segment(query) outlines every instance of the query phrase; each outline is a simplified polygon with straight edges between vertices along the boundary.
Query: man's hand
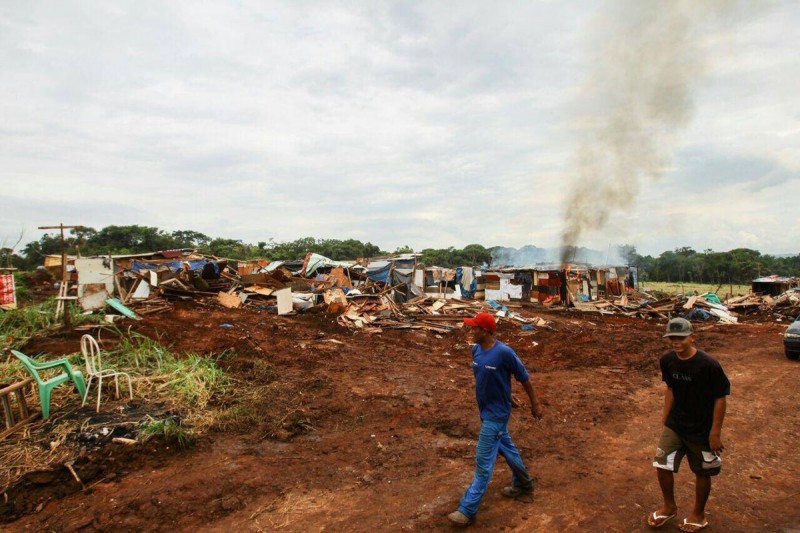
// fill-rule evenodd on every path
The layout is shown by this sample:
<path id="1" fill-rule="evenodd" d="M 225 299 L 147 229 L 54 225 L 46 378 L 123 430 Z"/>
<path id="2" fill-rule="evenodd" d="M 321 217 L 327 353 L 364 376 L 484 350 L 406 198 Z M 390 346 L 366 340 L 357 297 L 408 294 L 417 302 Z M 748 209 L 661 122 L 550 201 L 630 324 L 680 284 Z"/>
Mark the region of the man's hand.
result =
<path id="1" fill-rule="evenodd" d="M 538 403 L 538 402 L 531 406 L 531 414 L 537 419 L 541 419 L 543 415 L 543 413 L 542 409 Z"/>
<path id="2" fill-rule="evenodd" d="M 709 442 L 710 446 L 712 452 L 719 454 L 724 450 L 724 447 L 721 440 L 721 435 L 712 433 L 709 438 Z"/>

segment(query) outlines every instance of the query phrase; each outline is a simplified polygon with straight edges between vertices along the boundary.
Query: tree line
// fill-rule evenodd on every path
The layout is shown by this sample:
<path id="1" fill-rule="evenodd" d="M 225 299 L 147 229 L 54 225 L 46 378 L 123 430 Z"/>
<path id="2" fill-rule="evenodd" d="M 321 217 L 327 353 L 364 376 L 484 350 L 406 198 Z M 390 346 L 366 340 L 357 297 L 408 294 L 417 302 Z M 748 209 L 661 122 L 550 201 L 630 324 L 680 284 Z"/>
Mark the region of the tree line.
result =
<path id="1" fill-rule="evenodd" d="M 410 253 L 414 250 L 408 246 L 398 247 L 391 253 L 374 244 L 354 239 L 318 239 L 307 237 L 287 242 L 276 242 L 272 239 L 251 244 L 240 240 L 220 237 L 214 238 L 193 230 L 164 231 L 154 227 L 134 225 L 128 226 L 111 225 L 98 230 L 88 227 L 73 228 L 65 238 L 68 254 L 86 256 L 131 254 L 181 248 L 194 248 L 205 254 L 226 258 L 283 260 L 302 259 L 309 250 L 335 260 L 382 257 L 394 253 Z M 800 276 L 800 254 L 789 257 L 763 255 L 758 251 L 746 248 L 739 248 L 725 252 L 715 252 L 709 249 L 698 252 L 689 247 L 663 252 L 657 257 L 639 255 L 633 245 L 619 246 L 619 255 L 627 264 L 638 267 L 640 279 L 656 281 L 710 283 L 748 283 L 756 277 L 773 274 L 788 276 Z M 479 244 L 470 244 L 460 249 L 452 247 L 441 249 L 428 248 L 421 251 L 419 260 L 425 264 L 449 267 L 486 264 L 501 263 L 511 249 L 497 246 L 487 248 Z M 61 239 L 59 233 L 47 233 L 38 240 L 27 243 L 19 252 L 4 247 L 1 266 L 12 266 L 24 270 L 31 270 L 42 264 L 45 255 L 61 253 Z"/>
<path id="2" fill-rule="evenodd" d="M 638 255 L 634 246 L 626 246 L 626 253 L 622 256 L 627 258 L 630 264 L 638 267 L 640 279 L 656 281 L 725 284 L 729 283 L 746 284 L 756 278 L 776 274 L 784 276 L 800 276 L 800 254 L 787 257 L 779 257 L 760 253 L 759 251 L 746 248 L 739 248 L 724 252 L 715 252 L 709 248 L 699 253 L 690 247 L 682 247 L 672 251 L 665 251 L 657 257 Z"/>
<path id="3" fill-rule="evenodd" d="M 272 239 L 251 244 L 241 240 L 221 237 L 213 238 L 200 232 L 190 230 L 164 231 L 156 227 L 134 225 L 126 226 L 111 225 L 98 230 L 88 227 L 72 228 L 64 238 L 68 255 L 94 256 L 105 255 L 124 255 L 172 249 L 193 248 L 212 256 L 245 260 L 250 259 L 291 260 L 301 259 L 309 252 L 314 252 L 334 260 L 346 260 L 387 256 L 393 253 L 412 253 L 413 249 L 408 246 L 398 248 L 393 252 L 386 251 L 371 243 L 353 239 L 318 239 L 307 237 L 287 242 L 276 242 Z M 42 264 L 46 255 L 58 254 L 62 252 L 60 233 L 46 233 L 38 240 L 27 243 L 19 252 L 4 248 L 3 266 L 8 263 L 22 270 L 31 270 Z M 464 265 L 477 265 L 491 262 L 491 251 L 478 244 L 471 244 L 462 249 L 424 249 L 420 261 L 448 267 Z"/>

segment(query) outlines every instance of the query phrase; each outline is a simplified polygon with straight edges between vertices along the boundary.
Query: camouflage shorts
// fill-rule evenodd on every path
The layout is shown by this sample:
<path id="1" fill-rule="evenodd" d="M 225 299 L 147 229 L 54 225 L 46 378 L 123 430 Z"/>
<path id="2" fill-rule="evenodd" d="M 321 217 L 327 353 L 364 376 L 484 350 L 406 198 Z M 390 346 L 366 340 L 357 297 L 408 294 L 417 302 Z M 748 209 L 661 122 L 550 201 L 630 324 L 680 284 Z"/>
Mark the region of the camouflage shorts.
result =
<path id="1" fill-rule="evenodd" d="M 708 444 L 700 444 L 688 441 L 668 427 L 664 427 L 653 462 L 654 467 L 677 473 L 682 459 L 687 455 L 691 471 L 698 475 L 715 476 L 721 471 L 721 458 L 712 452 Z"/>

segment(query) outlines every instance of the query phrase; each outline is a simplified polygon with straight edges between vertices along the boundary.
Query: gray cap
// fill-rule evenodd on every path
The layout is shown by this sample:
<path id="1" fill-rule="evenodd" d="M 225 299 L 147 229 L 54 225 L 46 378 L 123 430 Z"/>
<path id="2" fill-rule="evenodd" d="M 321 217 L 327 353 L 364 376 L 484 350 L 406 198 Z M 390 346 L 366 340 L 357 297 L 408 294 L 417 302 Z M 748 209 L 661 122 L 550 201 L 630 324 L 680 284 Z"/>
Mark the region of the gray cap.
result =
<path id="1" fill-rule="evenodd" d="M 693 328 L 691 323 L 687 320 L 683 318 L 673 318 L 668 323 L 664 337 L 685 337 L 693 334 Z"/>

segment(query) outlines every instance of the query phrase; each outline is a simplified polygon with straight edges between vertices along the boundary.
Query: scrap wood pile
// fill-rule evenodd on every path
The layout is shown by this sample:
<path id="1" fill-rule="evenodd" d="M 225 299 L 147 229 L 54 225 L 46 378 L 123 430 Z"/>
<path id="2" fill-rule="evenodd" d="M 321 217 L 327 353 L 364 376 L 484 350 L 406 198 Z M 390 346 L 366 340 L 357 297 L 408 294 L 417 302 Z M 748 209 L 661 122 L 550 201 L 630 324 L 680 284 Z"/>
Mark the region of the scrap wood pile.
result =
<path id="1" fill-rule="evenodd" d="M 528 318 L 521 315 L 493 302 L 471 301 L 456 299 L 442 299 L 430 296 L 419 296 L 399 305 L 385 295 L 348 296 L 349 303 L 346 311 L 337 318 L 338 323 L 346 327 L 374 333 L 384 329 L 420 329 L 437 333 L 446 333 L 460 328 L 464 318 L 473 316 L 480 311 L 496 312 L 496 316 L 525 324 L 540 326 L 546 326 L 548 322 L 540 318 Z"/>
<path id="2" fill-rule="evenodd" d="M 460 300 L 437 300 L 427 296 L 419 296 L 399 305 L 384 294 L 350 296 L 346 311 L 337 318 L 338 323 L 349 328 L 361 329 L 366 332 L 377 332 L 383 329 L 422 329 L 438 333 L 445 333 L 459 328 L 464 317 L 473 315 L 483 307 L 480 302 L 468 302 Z"/>
<path id="3" fill-rule="evenodd" d="M 584 312 L 597 312 L 601 314 L 617 315 L 640 318 L 654 318 L 667 319 L 671 317 L 680 316 L 690 319 L 706 320 L 713 319 L 725 323 L 736 323 L 738 319 L 736 313 L 730 311 L 728 307 L 722 304 L 714 293 L 706 293 L 702 295 L 692 295 L 688 297 L 679 295 L 660 299 L 643 292 L 633 292 L 612 300 L 600 300 L 589 302 L 575 302 L 575 308 Z"/>
<path id="4" fill-rule="evenodd" d="M 753 294 L 727 299 L 725 304 L 731 309 L 742 315 L 750 315 L 771 316 L 780 319 L 794 320 L 800 313 L 800 289 L 794 288 L 776 296 Z"/>

